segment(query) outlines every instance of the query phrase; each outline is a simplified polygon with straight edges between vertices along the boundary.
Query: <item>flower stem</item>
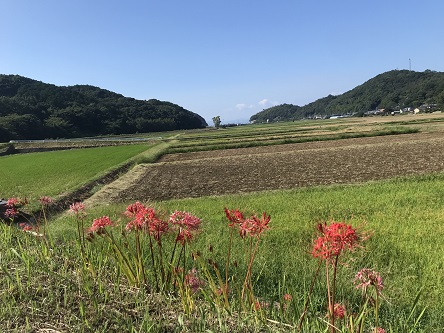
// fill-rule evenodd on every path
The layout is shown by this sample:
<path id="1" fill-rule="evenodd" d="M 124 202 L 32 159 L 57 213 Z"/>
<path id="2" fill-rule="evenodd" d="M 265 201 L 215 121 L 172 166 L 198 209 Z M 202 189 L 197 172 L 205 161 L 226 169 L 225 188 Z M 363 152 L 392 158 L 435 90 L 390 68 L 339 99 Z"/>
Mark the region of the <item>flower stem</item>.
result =
<path id="1" fill-rule="evenodd" d="M 299 320 L 298 329 L 298 331 L 300 331 L 302 327 L 302 324 L 306 314 L 310 300 L 310 297 L 312 293 L 314 286 L 316 280 L 319 274 L 320 269 L 322 262 L 323 261 L 319 260 L 319 263 L 316 271 L 311 284 L 309 292 L 307 296 L 306 303 L 305 301 L 304 309 Z"/>
<path id="2" fill-rule="evenodd" d="M 335 326 L 335 317 L 334 313 L 335 297 L 336 280 L 337 272 L 337 267 L 339 256 L 340 253 L 338 253 L 335 258 L 335 260 L 333 264 L 333 277 L 331 295 L 330 309 L 331 323 L 331 327 L 332 333 L 335 333 L 336 330 L 334 324 Z"/>
<path id="3" fill-rule="evenodd" d="M 226 265 L 225 270 L 225 283 L 223 292 L 224 294 L 224 298 L 227 305 L 228 302 L 227 296 L 228 292 L 228 282 L 229 268 L 231 253 L 231 249 L 233 234 L 233 228 L 230 228 L 230 235 L 228 248 Z"/>

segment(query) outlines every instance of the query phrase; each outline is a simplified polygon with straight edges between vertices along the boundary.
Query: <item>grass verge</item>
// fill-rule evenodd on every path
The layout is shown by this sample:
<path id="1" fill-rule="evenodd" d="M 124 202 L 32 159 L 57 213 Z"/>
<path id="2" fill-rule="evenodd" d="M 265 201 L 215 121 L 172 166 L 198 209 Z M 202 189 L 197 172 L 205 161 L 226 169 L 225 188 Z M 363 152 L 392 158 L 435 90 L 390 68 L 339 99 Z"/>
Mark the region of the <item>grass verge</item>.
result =
<path id="1" fill-rule="evenodd" d="M 351 254 L 339 268 L 336 299 L 347 306 L 350 312 L 359 310 L 361 296 L 352 283 L 356 272 L 365 267 L 379 271 L 384 280 L 383 298 L 379 316 L 379 325 L 389 332 L 441 332 L 444 312 L 442 298 L 444 269 L 443 264 L 444 250 L 440 244 L 444 233 L 444 212 L 442 208 L 444 174 L 432 175 L 357 185 L 323 187 L 240 195 L 166 201 L 154 204 L 156 209 L 165 211 L 186 210 L 202 218 L 202 231 L 190 246 L 205 257 L 210 257 L 223 268 L 229 239 L 229 233 L 223 207 L 238 208 L 244 211 L 260 213 L 264 211 L 271 215 L 270 229 L 262 239 L 252 271 L 255 296 L 265 305 L 260 312 L 241 310 L 235 301 L 229 311 L 222 310 L 204 296 L 196 296 L 194 311 L 185 311 L 179 294 L 155 294 L 143 288 L 131 287 L 110 253 L 106 243 L 100 242 L 91 248 L 90 266 L 85 266 L 80 257 L 76 234 L 76 224 L 72 216 L 63 216 L 49 225 L 53 243 L 46 243 L 19 230 L 3 226 L 1 230 L 1 298 L 4 305 L 0 310 L 0 327 L 3 331 L 22 332 L 49 329 L 74 332 L 165 331 L 228 331 L 258 332 L 295 331 L 317 264 L 309 253 L 313 244 L 316 223 L 331 219 L 362 226 L 373 233 L 361 249 Z M 327 327 L 325 319 L 325 276 L 321 275 L 315 284 L 307 317 L 302 326 L 302 332 L 325 331 Z M 87 221 L 106 214 L 123 226 L 122 213 L 126 205 L 98 207 L 88 211 Z M 232 262 L 244 262 L 245 252 L 241 242 L 232 248 Z M 293 295 L 290 310 L 285 313 L 275 307 L 286 293 Z M 246 267 L 230 267 L 230 275 L 244 274 Z M 345 325 L 342 332 L 348 332 Z"/>

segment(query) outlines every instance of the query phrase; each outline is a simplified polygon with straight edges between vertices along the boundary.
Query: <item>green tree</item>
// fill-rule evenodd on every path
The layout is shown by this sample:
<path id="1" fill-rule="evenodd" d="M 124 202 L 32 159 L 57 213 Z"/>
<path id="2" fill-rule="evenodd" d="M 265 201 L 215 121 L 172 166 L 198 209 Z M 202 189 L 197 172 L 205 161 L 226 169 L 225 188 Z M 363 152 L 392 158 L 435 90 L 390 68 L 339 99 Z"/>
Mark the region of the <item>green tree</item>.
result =
<path id="1" fill-rule="evenodd" d="M 212 118 L 215 128 L 218 129 L 220 127 L 221 121 L 220 116 L 216 116 Z"/>

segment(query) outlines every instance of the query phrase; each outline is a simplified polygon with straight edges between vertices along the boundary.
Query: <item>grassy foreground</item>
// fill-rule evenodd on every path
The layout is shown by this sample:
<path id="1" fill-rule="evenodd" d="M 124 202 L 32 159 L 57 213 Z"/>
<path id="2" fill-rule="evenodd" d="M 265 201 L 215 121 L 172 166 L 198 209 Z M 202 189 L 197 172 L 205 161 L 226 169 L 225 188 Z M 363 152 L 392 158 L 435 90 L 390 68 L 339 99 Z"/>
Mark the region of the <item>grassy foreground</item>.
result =
<path id="1" fill-rule="evenodd" d="M 261 214 L 264 210 L 271 215 L 270 228 L 263 236 L 252 268 L 252 281 L 255 296 L 264 304 L 260 311 L 242 308 L 235 300 L 228 311 L 223 310 L 205 294 L 194 295 L 191 307 L 190 299 L 179 292 L 158 293 L 130 285 L 124 272 L 109 253 L 108 244 L 99 238 L 86 245 L 90 254 L 88 266 L 81 259 L 75 218 L 65 215 L 50 223 L 47 241 L 1 224 L 0 298 L 3 305 L 0 309 L 0 332 L 32 332 L 47 329 L 63 332 L 72 332 L 229 331 L 296 331 L 317 265 L 317 260 L 310 256 L 317 222 L 331 219 L 346 222 L 372 232 L 371 237 L 357 250 L 344 258 L 343 264 L 339 266 L 336 297 L 351 312 L 358 312 L 362 294 L 353 285 L 354 275 L 363 267 L 379 271 L 384 282 L 379 315 L 379 326 L 390 332 L 442 332 L 444 320 L 443 294 L 444 220 L 443 199 L 444 175 L 440 174 L 359 185 L 326 187 L 170 201 L 155 204 L 156 208 L 168 212 L 175 210 L 187 210 L 202 219 L 202 229 L 190 246 L 192 251 L 200 251 L 203 257 L 210 256 L 220 267 L 224 266 L 229 239 L 224 207 Z M 303 322 L 302 332 L 327 332 L 325 274 L 321 271 L 315 283 L 306 318 Z M 122 215 L 126 204 L 89 209 L 85 225 L 89 226 L 93 218 L 108 214 L 116 224 L 125 225 Z M 231 257 L 233 262 L 244 262 L 245 254 L 242 243 L 233 243 Z M 274 305 L 281 304 L 284 294 L 292 295 L 292 300 L 286 311 Z M 364 332 L 373 332 L 374 315 L 370 312 Z M 230 274 L 239 273 L 242 277 L 248 269 L 240 264 L 238 269 L 231 268 Z M 339 331 L 348 332 L 345 323 Z M 191 267 L 193 260 L 188 259 L 187 264 Z"/>

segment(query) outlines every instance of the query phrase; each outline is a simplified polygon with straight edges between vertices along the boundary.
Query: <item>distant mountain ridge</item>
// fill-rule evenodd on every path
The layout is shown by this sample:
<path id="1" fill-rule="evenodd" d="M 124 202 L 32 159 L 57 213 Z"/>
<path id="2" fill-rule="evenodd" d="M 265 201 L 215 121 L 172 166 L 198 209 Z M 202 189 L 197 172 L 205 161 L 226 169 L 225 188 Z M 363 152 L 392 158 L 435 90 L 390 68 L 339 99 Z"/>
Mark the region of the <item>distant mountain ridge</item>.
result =
<path id="1" fill-rule="evenodd" d="M 404 70 L 394 70 L 380 74 L 364 83 L 347 92 L 337 96 L 329 95 L 303 106 L 284 104 L 265 109 L 251 117 L 249 121 L 262 122 L 271 122 L 330 116 L 340 114 L 364 115 L 368 111 L 378 109 L 384 109 L 386 113 L 407 108 L 415 108 L 425 104 L 434 106 L 434 108 L 444 110 L 444 73 L 427 70 L 423 72 L 419 72 Z"/>
<path id="2" fill-rule="evenodd" d="M 141 133 L 183 129 L 203 128 L 207 126 L 206 120 L 199 115 L 172 103 L 152 99 L 145 101 L 127 97 L 110 91 L 89 85 L 59 86 L 45 83 L 18 75 L 0 75 L 0 143 L 15 139 L 67 138 L 88 136 Z"/>

